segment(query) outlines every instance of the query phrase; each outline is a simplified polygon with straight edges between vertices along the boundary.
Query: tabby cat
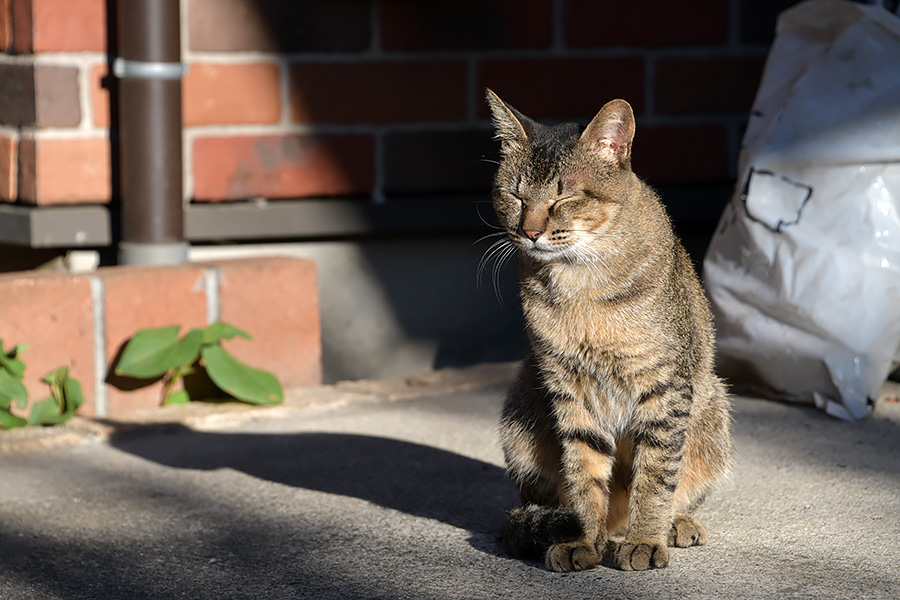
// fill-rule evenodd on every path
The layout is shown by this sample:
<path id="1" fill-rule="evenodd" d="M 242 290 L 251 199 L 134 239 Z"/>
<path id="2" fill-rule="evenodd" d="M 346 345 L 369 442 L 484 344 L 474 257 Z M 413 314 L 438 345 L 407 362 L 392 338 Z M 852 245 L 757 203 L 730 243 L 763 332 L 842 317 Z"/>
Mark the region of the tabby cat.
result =
<path id="1" fill-rule="evenodd" d="M 627 571 L 666 567 L 669 546 L 704 545 L 709 534 L 693 513 L 713 484 L 729 470 L 732 453 L 730 403 L 723 383 L 714 373 L 714 333 L 707 301 L 689 258 L 672 231 L 670 221 L 657 195 L 633 173 L 630 163 L 635 124 L 631 106 L 621 99 L 608 102 L 582 132 L 576 124 L 545 126 L 526 117 L 488 90 L 487 98 L 502 151 L 493 193 L 495 211 L 510 241 L 519 249 L 521 297 L 532 350 L 505 401 L 499 428 L 509 475 L 518 486 L 523 507 L 511 510 L 503 535 L 504 549 L 515 557 L 541 557 L 553 571 L 578 571 L 604 563 Z"/>

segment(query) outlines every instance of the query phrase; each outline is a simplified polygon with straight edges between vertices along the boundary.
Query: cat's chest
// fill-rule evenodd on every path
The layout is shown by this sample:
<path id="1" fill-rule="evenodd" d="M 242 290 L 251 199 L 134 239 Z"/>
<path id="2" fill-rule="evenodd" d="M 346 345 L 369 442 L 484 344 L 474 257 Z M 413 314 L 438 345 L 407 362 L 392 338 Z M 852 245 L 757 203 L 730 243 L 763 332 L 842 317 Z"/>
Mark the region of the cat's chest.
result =
<path id="1" fill-rule="evenodd" d="M 625 411 L 621 414 L 609 415 L 611 422 L 625 422 L 634 402 L 653 387 L 660 375 L 657 371 L 661 348 L 665 347 L 666 332 L 654 314 L 652 300 L 648 297 L 632 299 L 628 302 L 609 302 L 604 296 L 581 289 L 581 293 L 560 295 L 526 293 L 523 297 L 523 306 L 533 345 L 546 381 L 554 388 L 573 396 L 589 399 L 598 406 Z"/>
<path id="2" fill-rule="evenodd" d="M 585 294 L 581 296 L 543 298 L 539 297 L 525 298 L 523 302 L 524 313 L 534 338 L 554 352 L 566 354 L 578 351 L 591 356 L 599 357 L 609 353 L 613 355 L 633 355 L 648 352 L 656 335 L 655 324 L 640 302 L 632 302 L 628 304 L 611 304 Z"/>

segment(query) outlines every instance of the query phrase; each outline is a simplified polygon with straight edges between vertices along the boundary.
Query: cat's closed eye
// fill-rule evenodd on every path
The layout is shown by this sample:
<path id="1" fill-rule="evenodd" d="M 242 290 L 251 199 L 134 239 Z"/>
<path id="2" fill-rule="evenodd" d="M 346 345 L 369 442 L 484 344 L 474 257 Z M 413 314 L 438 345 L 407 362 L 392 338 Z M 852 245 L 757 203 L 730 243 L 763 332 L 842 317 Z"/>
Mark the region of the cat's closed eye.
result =
<path id="1" fill-rule="evenodd" d="M 569 196 L 567 197 L 561 198 L 553 202 L 550 206 L 550 213 L 552 214 L 556 212 L 561 207 L 580 199 L 580 197 L 576 196 Z"/>
<path id="2" fill-rule="evenodd" d="M 524 204 L 523 198 L 518 194 L 506 188 L 499 188 L 496 193 L 500 198 L 520 204 Z"/>

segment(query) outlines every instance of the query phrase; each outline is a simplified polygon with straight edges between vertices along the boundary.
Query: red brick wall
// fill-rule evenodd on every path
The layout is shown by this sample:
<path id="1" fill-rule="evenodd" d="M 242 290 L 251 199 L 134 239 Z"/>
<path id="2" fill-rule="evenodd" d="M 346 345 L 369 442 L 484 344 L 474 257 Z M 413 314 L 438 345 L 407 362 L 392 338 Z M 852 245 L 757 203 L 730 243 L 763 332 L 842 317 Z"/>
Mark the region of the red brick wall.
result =
<path id="1" fill-rule="evenodd" d="M 636 169 L 655 184 L 722 182 L 732 178 L 740 135 L 757 85 L 777 12 L 794 3 L 790 0 L 687 0 L 683 2 L 567 0 L 183 0 L 183 58 L 191 67 L 184 83 L 185 200 L 205 202 L 256 198 L 422 195 L 465 192 L 484 193 L 491 179 L 491 164 L 478 159 L 495 155 L 482 88 L 489 86 L 522 111 L 538 119 L 587 120 L 611 97 L 624 97 L 634 105 L 639 121 L 634 153 Z M 107 0 L 0 0 L 0 103 L 0 200 L 34 204 L 105 203 L 111 200 L 110 109 L 107 73 Z"/>

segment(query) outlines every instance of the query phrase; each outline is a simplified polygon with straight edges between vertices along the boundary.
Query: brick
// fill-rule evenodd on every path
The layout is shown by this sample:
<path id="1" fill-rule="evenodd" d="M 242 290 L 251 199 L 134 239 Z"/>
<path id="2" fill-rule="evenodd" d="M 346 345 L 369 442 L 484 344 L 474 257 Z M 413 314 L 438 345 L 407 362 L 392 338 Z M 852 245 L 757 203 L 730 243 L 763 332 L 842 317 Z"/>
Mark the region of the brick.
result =
<path id="1" fill-rule="evenodd" d="M 237 338 L 223 342 L 223 346 L 246 364 L 273 372 L 287 389 L 321 384 L 321 339 L 316 270 L 314 261 L 280 257 L 213 262 L 219 273 L 219 292 L 221 320 L 245 330 L 252 336 L 252 340 Z M 266 310 L 259 310 L 262 302 Z"/>
<path id="2" fill-rule="evenodd" d="M 106 138 L 71 139 L 39 139 L 22 139 L 19 144 L 19 172 L 18 176 L 19 198 L 24 203 L 41 205 L 62 204 L 108 203 L 111 197 L 110 141 Z"/>
<path id="3" fill-rule="evenodd" d="M 68 367 L 70 375 L 81 384 L 86 401 L 78 413 L 85 416 L 94 416 L 94 356 L 93 317 L 90 284 L 88 277 L 29 272 L 25 274 L 0 275 L 0 304 L 3 308 L 3 323 L 0 334 L 7 348 L 23 342 L 29 346 L 21 357 L 26 364 L 25 381 L 31 403 L 49 397 L 49 387 L 39 379 L 59 367 Z"/>
<path id="4" fill-rule="evenodd" d="M 32 4 L 34 0 L 10 0 L 10 9 L 12 44 L 12 50 L 16 53 L 31 53 L 33 49 L 33 17 Z"/>
<path id="5" fill-rule="evenodd" d="M 74 127 L 79 125 L 81 118 L 77 68 L 46 65 L 20 64 L 0 64 L 0 122 L 6 125 L 48 127 Z"/>
<path id="6" fill-rule="evenodd" d="M 644 64 L 641 58 L 581 58 L 575 59 L 549 58 L 527 59 L 494 59 L 482 61 L 478 67 L 478 84 L 476 92 L 480 101 L 479 116 L 489 118 L 489 109 L 483 100 L 485 87 L 491 88 L 502 98 L 530 117 L 536 119 L 581 119 L 586 122 L 595 115 L 606 102 L 615 98 L 627 99 L 637 114 L 643 110 L 644 86 Z M 539 94 L 534 90 L 546 90 Z"/>
<path id="7" fill-rule="evenodd" d="M 111 90 L 111 86 L 116 84 L 115 78 L 109 75 L 107 63 L 94 65 L 90 69 L 90 78 L 91 84 L 90 95 L 92 119 L 94 125 L 102 128 L 106 128 L 110 127 L 111 116 L 111 104 L 110 100 Z"/>
<path id="8" fill-rule="evenodd" d="M 13 126 L 30 126 L 35 124 L 36 118 L 35 91 L 34 82 L 34 66 L 30 64 L 0 64 L 0 123 Z"/>
<path id="9" fill-rule="evenodd" d="M 729 180 L 728 148 L 727 133 L 724 125 L 716 124 L 673 126 L 643 127 L 639 123 L 635 136 L 633 152 L 633 169 L 641 177 L 656 185 L 679 183 L 720 182 Z"/>
<path id="10" fill-rule="evenodd" d="M 370 46 L 370 2 L 362 0 L 309 0 L 302 2 L 290 0 L 188 0 L 188 18 L 189 46 L 191 50 L 219 52 L 256 51 L 284 53 L 297 52 L 362 52 Z"/>
<path id="11" fill-rule="evenodd" d="M 18 193 L 17 177 L 18 175 L 18 142 L 16 138 L 7 136 L 0 136 L 0 202 L 12 202 L 16 201 Z"/>
<path id="12" fill-rule="evenodd" d="M 191 126 L 215 124 L 270 124 L 279 122 L 281 114 L 281 104 L 278 67 L 270 62 L 233 65 L 192 64 L 182 87 L 184 126 Z M 110 127 L 110 87 L 116 81 L 108 76 L 108 68 L 104 63 L 91 67 L 91 97 L 93 121 L 97 127 Z"/>
<path id="13" fill-rule="evenodd" d="M 745 44 L 753 44 L 768 45 L 774 40 L 777 17 L 781 12 L 797 4 L 798 0 L 739 0 L 739 40 Z"/>
<path id="14" fill-rule="evenodd" d="M 105 52 L 107 45 L 107 25 L 106 0 L 30 0 L 32 4 L 33 52 L 66 52 L 89 51 Z"/>
<path id="15" fill-rule="evenodd" d="M 654 76 L 654 105 L 656 113 L 679 115 L 695 113 L 726 112 L 747 112 L 751 107 L 762 75 L 765 59 L 761 56 L 745 56 L 741 57 L 674 58 L 661 58 L 656 62 Z"/>
<path id="16" fill-rule="evenodd" d="M 183 82 L 184 121 L 186 125 L 233 124 L 271 124 L 280 121 L 281 105 L 278 67 L 271 63 L 249 63 L 232 65 L 210 64 L 192 64 L 188 75 Z"/>
<path id="17" fill-rule="evenodd" d="M 150 384 L 116 376 L 113 372 L 115 362 L 128 340 L 140 329 L 173 325 L 181 325 L 180 335 L 191 329 L 206 326 L 206 296 L 204 270 L 195 266 L 175 267 L 114 267 L 97 270 L 97 275 L 102 278 L 104 287 L 105 325 L 105 341 L 107 353 L 107 397 L 110 417 L 159 406 L 162 399 L 162 381 L 157 381 Z"/>
<path id="18" fill-rule="evenodd" d="M 382 124 L 389 123 L 447 121 L 463 119 L 466 112 L 466 71 L 463 61 L 435 61 L 424 62 L 350 63 L 294 63 L 290 70 L 291 118 L 295 123 L 337 123 L 341 124 L 368 123 Z"/>
<path id="19" fill-rule="evenodd" d="M 79 70 L 75 67 L 65 67 L 46 65 L 38 65 L 34 68 L 36 107 L 36 119 L 38 127 L 75 127 L 79 125 L 81 120 L 80 100 L 78 78 Z"/>
<path id="20" fill-rule="evenodd" d="M 588 48 L 618 46 L 651 46 L 720 44 L 726 42 L 728 37 L 728 3 L 720 0 L 694 0 L 690 3 L 666 2 L 662 3 L 651 0 L 633 0 L 629 2 L 598 2 L 594 0 L 563 0 L 564 28 L 565 45 L 575 48 Z"/>
<path id="21" fill-rule="evenodd" d="M 427 2 L 416 0 L 383 0 L 379 4 L 379 22 L 381 47 L 389 51 L 412 51 L 502 49 L 506 48 L 525 49 L 547 48 L 552 44 L 553 0 L 434 0 Z"/>
<path id="22" fill-rule="evenodd" d="M 388 194 L 395 195 L 429 192 L 446 193 L 473 192 L 485 192 L 491 188 L 493 174 L 498 154 L 498 144 L 494 141 L 492 132 L 485 130 L 392 132 L 385 135 L 385 174 L 384 189 Z"/>
<path id="23" fill-rule="evenodd" d="M 295 134 L 282 136 L 201 137 L 195 140 L 193 148 L 194 196 L 196 200 L 237 200 L 257 197 L 284 198 L 368 194 L 373 184 L 373 141 L 368 135 L 342 135 L 324 136 Z"/>
<path id="24" fill-rule="evenodd" d="M 0 52 L 6 52 L 12 49 L 12 21 L 11 8 L 10 4 L 11 0 L 0 0 Z"/>
<path id="25" fill-rule="evenodd" d="M 18 199 L 23 202 L 33 204 L 37 204 L 36 177 L 37 170 L 36 141 L 32 138 L 19 138 L 18 146 L 17 183 L 18 195 Z"/>

